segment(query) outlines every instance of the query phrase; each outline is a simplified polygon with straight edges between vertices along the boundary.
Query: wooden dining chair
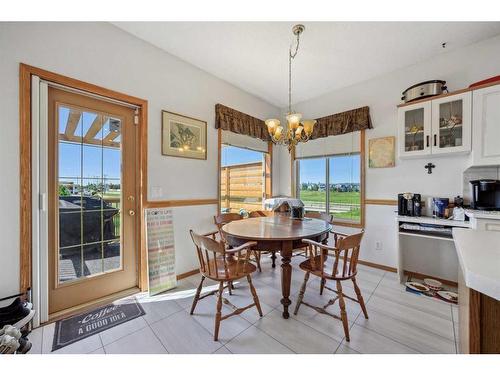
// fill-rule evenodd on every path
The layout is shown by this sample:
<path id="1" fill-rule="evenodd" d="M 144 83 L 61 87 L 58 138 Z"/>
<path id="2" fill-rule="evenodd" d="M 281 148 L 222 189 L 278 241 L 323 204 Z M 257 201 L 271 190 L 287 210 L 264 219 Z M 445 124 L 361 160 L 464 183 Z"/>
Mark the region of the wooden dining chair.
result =
<path id="1" fill-rule="evenodd" d="M 305 238 L 303 242 L 308 244 L 308 251 L 309 257 L 306 261 L 302 262 L 299 266 L 305 273 L 304 281 L 301 287 L 294 313 L 296 315 L 301 304 L 308 306 L 320 313 L 331 316 L 342 321 L 345 334 L 346 340 L 350 342 L 349 329 L 344 298 L 357 302 L 360 306 L 366 319 L 368 319 L 366 307 L 359 287 L 356 282 L 357 266 L 359 256 L 360 246 L 364 231 L 338 239 L 335 246 L 331 247 Z M 336 281 L 336 289 L 332 289 L 325 285 L 325 288 L 337 294 L 336 298 L 331 299 L 322 307 L 314 306 L 304 301 L 304 296 L 307 284 L 310 274 L 326 280 Z M 343 294 L 341 281 L 352 280 L 357 299 Z M 338 298 L 341 313 L 340 317 L 325 310 L 337 301 Z M 324 254 L 333 254 L 326 258 Z"/>
<path id="2" fill-rule="evenodd" d="M 214 222 L 218 229 L 220 238 L 226 243 L 225 239 L 224 239 L 222 230 L 221 229 L 224 225 L 233 221 L 245 219 L 240 214 L 236 213 L 222 213 L 214 216 Z M 259 272 L 261 272 L 260 255 L 260 251 L 252 251 L 254 257 L 254 261 L 258 268 Z"/>
<path id="3" fill-rule="evenodd" d="M 255 211 L 251 211 L 249 214 L 249 218 L 268 217 L 275 215 L 273 211 L 267 211 L 257 210 Z M 275 268 L 276 264 L 276 251 L 272 250 L 274 251 L 270 251 L 271 255 L 272 264 L 272 268 Z M 259 265 L 260 263 L 260 255 L 259 257 Z M 270 252 L 265 252 L 268 253 Z"/>
<path id="4" fill-rule="evenodd" d="M 194 298 L 190 312 L 191 316 L 194 312 L 198 301 L 210 295 L 217 293 L 217 309 L 215 318 L 214 341 L 218 341 L 219 330 L 221 321 L 235 315 L 239 315 L 244 311 L 255 306 L 261 318 L 263 315 L 257 293 L 252 282 L 251 274 L 256 271 L 256 266 L 249 262 L 250 255 L 252 251 L 252 246 L 256 246 L 256 242 L 248 242 L 235 248 L 228 249 L 223 240 L 218 241 L 214 238 L 217 232 L 213 232 L 205 235 L 196 234 L 193 230 L 190 230 L 191 237 L 195 245 L 199 262 L 202 277 Z M 254 302 L 243 308 L 239 308 L 235 306 L 222 296 L 224 288 L 231 290 L 231 286 L 234 281 L 245 277 L 247 279 Z M 219 282 L 218 290 L 200 296 L 205 278 Z M 221 313 L 223 302 L 233 308 L 233 312 L 224 316 Z M 233 257 L 231 262 L 227 257 L 230 253 Z"/>

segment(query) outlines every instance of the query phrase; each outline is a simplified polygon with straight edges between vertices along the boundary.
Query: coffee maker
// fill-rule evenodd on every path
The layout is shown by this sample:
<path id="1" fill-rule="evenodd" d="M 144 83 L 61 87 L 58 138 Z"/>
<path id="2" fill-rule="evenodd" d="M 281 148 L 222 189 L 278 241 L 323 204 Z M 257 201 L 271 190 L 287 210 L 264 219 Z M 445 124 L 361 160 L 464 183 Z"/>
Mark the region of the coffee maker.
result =
<path id="1" fill-rule="evenodd" d="M 469 181 L 472 186 L 472 197 L 471 208 L 479 210 L 496 211 L 500 211 L 500 180 L 486 179 L 479 180 Z"/>
<path id="2" fill-rule="evenodd" d="M 422 208 L 421 201 L 421 194 L 407 193 L 399 193 L 398 196 L 398 215 L 405 216 L 421 216 L 421 211 L 422 213 L 421 206 Z"/>

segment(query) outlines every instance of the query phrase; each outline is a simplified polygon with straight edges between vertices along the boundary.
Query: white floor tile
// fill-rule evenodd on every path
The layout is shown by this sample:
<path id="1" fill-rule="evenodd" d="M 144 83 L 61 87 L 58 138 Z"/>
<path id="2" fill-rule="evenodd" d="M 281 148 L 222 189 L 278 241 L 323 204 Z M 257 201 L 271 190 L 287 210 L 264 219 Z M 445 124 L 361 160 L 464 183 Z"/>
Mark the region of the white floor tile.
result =
<path id="1" fill-rule="evenodd" d="M 157 354 L 168 353 L 153 332 L 149 326 L 142 329 L 126 336 L 104 347 L 106 354 Z"/>
<path id="2" fill-rule="evenodd" d="M 232 354 L 226 347 L 222 346 L 222 347 L 213 353 L 214 354 Z"/>
<path id="3" fill-rule="evenodd" d="M 450 340 L 454 340 L 453 325 L 452 321 L 438 316 L 421 311 L 405 305 L 396 303 L 386 299 L 373 295 L 369 300 L 367 304 L 368 314 L 371 311 L 375 310 L 390 317 L 404 322 L 419 328 L 424 329 L 431 333 L 438 335 Z"/>
<path id="4" fill-rule="evenodd" d="M 105 349 L 101 347 L 101 348 L 98 349 L 87 354 L 106 354 L 104 350 Z"/>
<path id="5" fill-rule="evenodd" d="M 164 299 L 166 298 L 161 295 L 153 298 L 140 300 L 140 303 L 146 313 L 143 317 L 148 324 L 151 324 L 155 322 L 165 318 L 183 309 L 175 300 Z"/>
<path id="6" fill-rule="evenodd" d="M 360 353 L 354 350 L 343 344 L 341 344 L 338 348 L 335 354 L 360 354 Z"/>
<path id="7" fill-rule="evenodd" d="M 408 306 L 416 310 L 419 310 L 431 314 L 436 315 L 442 318 L 450 320 L 452 319 L 451 314 L 450 304 L 446 302 L 438 300 L 435 298 L 419 295 L 405 291 L 397 291 L 394 289 L 389 288 L 385 286 L 380 286 L 375 290 L 374 295 L 394 302 Z"/>
<path id="8" fill-rule="evenodd" d="M 369 319 L 366 320 L 360 316 L 357 320 L 356 324 L 385 336 L 409 347 L 421 353 L 455 353 L 455 341 L 444 338 L 434 334 L 415 326 L 390 317 L 382 313 L 375 311 L 371 311 Z"/>
<path id="9" fill-rule="evenodd" d="M 293 354 L 293 352 L 279 342 L 256 327 L 252 326 L 234 338 L 225 345 L 231 353 L 238 354 Z"/>
<path id="10" fill-rule="evenodd" d="M 216 308 L 217 300 L 215 296 L 209 296 L 199 302 L 193 315 L 189 316 L 213 335 L 214 332 Z M 224 344 L 251 326 L 251 323 L 240 316 L 236 315 L 221 321 L 219 332 L 219 341 Z M 224 316 L 229 314 L 234 311 L 223 303 L 222 310 L 222 315 Z"/>
<path id="11" fill-rule="evenodd" d="M 223 345 L 213 340 L 213 334 L 210 333 L 201 326 L 185 311 L 181 311 L 170 316 L 151 325 L 151 327 L 169 353 L 179 354 L 198 353 L 213 353 Z"/>
<path id="12" fill-rule="evenodd" d="M 297 353 L 334 353 L 338 346 L 339 342 L 321 333 L 294 319 L 283 319 L 280 311 L 274 310 L 254 325 L 290 349 Z"/>
<path id="13" fill-rule="evenodd" d="M 350 342 L 344 341 L 343 344 L 349 348 L 361 353 L 380 354 L 400 354 L 404 353 L 408 354 L 413 353 L 419 353 L 414 350 L 377 333 L 373 331 L 364 328 L 355 324 L 350 328 Z"/>
<path id="14" fill-rule="evenodd" d="M 29 334 L 28 339 L 31 342 L 32 346 L 28 354 L 41 354 L 42 352 L 43 329 L 43 328 L 44 327 L 41 327 L 34 330 Z"/>
<path id="15" fill-rule="evenodd" d="M 139 330 L 147 326 L 147 324 L 143 316 L 131 320 L 111 328 L 99 333 L 102 340 L 103 345 L 105 346 L 121 338 Z"/>

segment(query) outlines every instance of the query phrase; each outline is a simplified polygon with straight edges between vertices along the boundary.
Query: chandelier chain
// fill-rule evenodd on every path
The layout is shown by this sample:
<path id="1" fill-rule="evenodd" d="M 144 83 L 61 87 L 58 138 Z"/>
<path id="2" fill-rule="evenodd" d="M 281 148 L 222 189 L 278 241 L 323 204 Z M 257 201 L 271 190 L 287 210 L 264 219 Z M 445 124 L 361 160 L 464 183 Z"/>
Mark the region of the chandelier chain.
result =
<path id="1" fill-rule="evenodd" d="M 296 38 L 296 43 L 295 50 L 292 54 L 293 43 L 291 46 L 290 44 L 289 53 L 289 90 L 288 95 L 289 93 L 288 113 L 291 113 L 291 97 L 292 87 L 291 89 L 292 81 L 292 59 L 294 59 L 297 55 L 300 43 L 300 33 L 297 33 Z"/>

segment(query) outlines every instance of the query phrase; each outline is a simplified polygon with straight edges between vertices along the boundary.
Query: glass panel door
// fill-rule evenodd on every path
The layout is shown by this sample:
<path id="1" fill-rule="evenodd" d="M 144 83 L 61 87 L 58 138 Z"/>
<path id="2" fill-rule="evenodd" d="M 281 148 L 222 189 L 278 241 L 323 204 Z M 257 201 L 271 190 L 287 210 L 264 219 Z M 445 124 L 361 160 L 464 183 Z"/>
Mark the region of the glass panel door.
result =
<path id="1" fill-rule="evenodd" d="M 458 147 L 463 146 L 463 101 L 461 100 L 455 100 L 439 104 L 439 124 L 437 140 L 439 148 Z"/>
<path id="2" fill-rule="evenodd" d="M 410 152 L 421 151 L 425 149 L 424 140 L 424 108 L 416 108 L 418 109 L 409 110 L 405 112 L 404 117 L 404 148 L 405 152 Z"/>
<path id="3" fill-rule="evenodd" d="M 136 192 L 138 127 L 134 123 L 134 110 L 117 104 L 75 93 L 49 87 L 49 102 L 48 119 L 49 129 L 48 172 L 49 198 L 48 202 L 49 230 L 49 314 L 98 300 L 105 297 L 137 286 L 137 219 L 135 215 L 137 206 Z"/>

